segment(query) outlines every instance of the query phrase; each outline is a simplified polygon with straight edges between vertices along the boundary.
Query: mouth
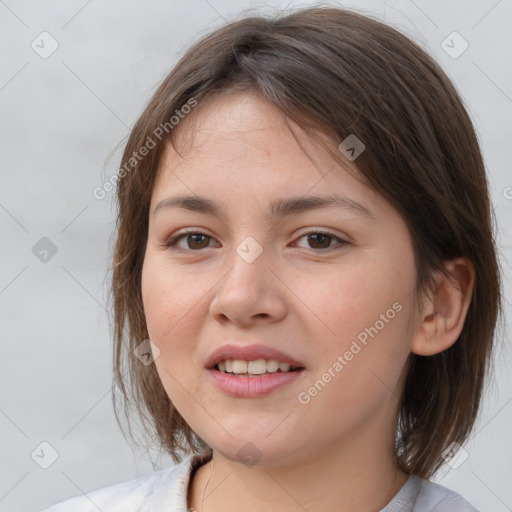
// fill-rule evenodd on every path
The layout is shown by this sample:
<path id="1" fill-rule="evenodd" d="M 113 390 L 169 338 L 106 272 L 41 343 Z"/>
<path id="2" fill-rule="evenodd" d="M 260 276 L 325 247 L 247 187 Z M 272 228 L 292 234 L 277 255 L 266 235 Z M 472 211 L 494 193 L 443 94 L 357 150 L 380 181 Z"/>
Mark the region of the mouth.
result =
<path id="1" fill-rule="evenodd" d="M 271 359 L 267 360 L 263 359 L 250 360 L 232 359 L 228 359 L 220 361 L 214 365 L 213 369 L 226 374 L 229 375 L 245 377 L 254 377 L 278 373 L 288 373 L 298 371 L 304 369 L 304 367 L 298 366 L 294 366 L 286 362 L 281 362 L 275 359 Z"/>
<path id="2" fill-rule="evenodd" d="M 263 397 L 285 387 L 290 386 L 298 379 L 304 379 L 306 374 L 306 367 L 302 362 L 272 347 L 261 345 L 239 345 L 232 344 L 222 346 L 212 352 L 205 362 L 205 366 L 212 383 L 219 391 L 228 396 L 238 398 L 252 398 Z"/>
<path id="3" fill-rule="evenodd" d="M 213 369 L 224 373 L 249 376 L 256 376 L 265 374 L 294 372 L 305 368 L 305 364 L 291 356 L 272 347 L 264 345 L 248 345 L 228 344 L 220 347 L 212 352 L 205 362 L 205 368 L 211 370 Z"/>

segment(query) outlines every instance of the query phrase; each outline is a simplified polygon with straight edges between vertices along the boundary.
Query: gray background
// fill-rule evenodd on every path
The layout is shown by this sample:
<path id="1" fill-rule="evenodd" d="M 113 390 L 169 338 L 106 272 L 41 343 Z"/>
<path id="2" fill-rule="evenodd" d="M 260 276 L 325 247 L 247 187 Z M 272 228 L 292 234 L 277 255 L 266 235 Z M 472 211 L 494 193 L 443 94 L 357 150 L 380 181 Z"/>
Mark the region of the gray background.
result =
<path id="1" fill-rule="evenodd" d="M 107 155 L 125 138 L 151 93 L 190 43 L 244 9 L 270 4 L 231 0 L 151 1 L 0 1 L 0 38 L 3 50 L 0 74 L 0 100 L 2 131 L 0 206 L 2 244 L 0 272 L 1 344 L 0 400 L 1 456 L 0 483 L 0 511 L 36 511 L 65 498 L 141 475 L 173 463 L 168 456 L 151 462 L 140 452 L 133 452 L 116 425 L 111 402 L 111 345 L 106 308 L 106 270 L 109 262 L 113 224 L 113 192 L 101 201 L 94 198 L 91 191 L 117 170 L 120 151 L 106 164 Z M 383 18 L 419 41 L 434 55 L 455 82 L 465 100 L 478 131 L 487 165 L 495 208 L 499 223 L 498 241 L 508 297 L 510 297 L 510 267 L 511 235 L 508 228 L 512 213 L 511 137 L 512 89 L 510 68 L 512 1 L 373 1 L 339 3 Z M 435 480 L 459 492 L 482 511 L 497 512 L 512 510 L 512 475 L 511 448 L 512 402 L 511 357 L 507 331 L 498 342 L 495 379 L 489 385 L 475 434 L 465 446 L 469 457 L 457 470 L 445 465 Z M 455 30 L 469 43 L 469 48 L 455 60 L 442 49 L 441 42 Z M 31 250 L 42 237 L 49 237 L 58 252 L 41 262 Z M 30 456 L 37 447 L 41 462 L 49 461 L 50 450 L 38 447 L 43 440 L 51 444 L 60 456 L 48 469 L 42 469 Z M 40 52 L 50 50 L 50 39 L 41 44 L 42 31 L 48 31 L 60 46 L 45 60 L 31 46 L 32 40 Z M 300 7 L 310 2 L 271 2 L 271 7 Z"/>

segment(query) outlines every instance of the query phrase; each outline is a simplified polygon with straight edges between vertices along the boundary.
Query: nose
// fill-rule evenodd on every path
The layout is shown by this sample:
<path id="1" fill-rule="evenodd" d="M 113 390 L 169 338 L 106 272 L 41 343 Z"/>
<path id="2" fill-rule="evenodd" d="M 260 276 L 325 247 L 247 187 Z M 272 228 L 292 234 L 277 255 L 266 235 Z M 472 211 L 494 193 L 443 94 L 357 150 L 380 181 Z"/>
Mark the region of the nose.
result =
<path id="1" fill-rule="evenodd" d="M 219 282 L 214 296 L 210 305 L 210 314 L 218 321 L 222 323 L 232 322 L 240 327 L 248 327 L 253 324 L 263 322 L 272 323 L 280 321 L 285 317 L 288 311 L 286 296 L 286 288 L 277 276 L 279 273 L 270 260 L 270 251 L 264 251 L 253 261 L 246 259 L 234 249 L 227 264 L 229 269 L 223 279 Z"/>

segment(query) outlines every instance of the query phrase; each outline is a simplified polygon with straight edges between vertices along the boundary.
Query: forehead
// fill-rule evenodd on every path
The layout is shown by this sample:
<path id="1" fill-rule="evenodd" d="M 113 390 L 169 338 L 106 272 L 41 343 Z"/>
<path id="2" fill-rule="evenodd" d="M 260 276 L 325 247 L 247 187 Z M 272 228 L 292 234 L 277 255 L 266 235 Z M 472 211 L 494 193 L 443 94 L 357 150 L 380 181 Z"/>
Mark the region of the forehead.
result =
<path id="1" fill-rule="evenodd" d="M 249 156 L 253 157 L 277 156 L 276 152 L 289 158 L 294 156 L 299 148 L 298 143 L 309 145 L 312 152 L 318 151 L 314 144 L 310 143 L 303 129 L 256 93 L 247 92 L 245 93 L 231 93 L 209 99 L 204 104 L 200 104 L 190 117 L 184 119 L 173 133 L 175 144 L 188 162 L 213 156 L 219 160 L 224 154 L 227 160 L 234 157 L 242 159 Z"/>
<path id="2" fill-rule="evenodd" d="M 297 192 L 305 193 L 309 189 L 335 186 L 334 181 L 344 175 L 345 182 L 360 181 L 359 188 L 365 189 L 357 167 L 349 161 L 336 161 L 315 138 L 256 93 L 240 92 L 221 95 L 199 105 L 192 113 L 183 119 L 173 131 L 173 140 L 177 150 L 168 141 L 159 163 L 157 185 L 164 186 L 176 181 L 177 177 L 186 175 L 188 181 L 206 186 L 217 184 L 251 187 L 255 181 L 287 187 L 293 184 L 298 184 Z M 327 143 L 336 151 L 338 143 L 325 135 L 317 132 L 315 136 Z"/>

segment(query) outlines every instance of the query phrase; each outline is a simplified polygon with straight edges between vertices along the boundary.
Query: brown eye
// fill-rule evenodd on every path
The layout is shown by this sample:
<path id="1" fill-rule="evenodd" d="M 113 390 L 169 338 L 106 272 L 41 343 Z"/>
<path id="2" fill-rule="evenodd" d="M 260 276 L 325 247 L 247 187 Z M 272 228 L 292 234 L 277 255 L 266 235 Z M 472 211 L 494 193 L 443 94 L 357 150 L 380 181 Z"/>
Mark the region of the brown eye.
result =
<path id="1" fill-rule="evenodd" d="M 169 248 L 176 248 L 186 250 L 198 250 L 206 248 L 209 246 L 209 241 L 213 239 L 209 236 L 202 233 L 195 233 L 182 233 L 182 234 L 172 238 L 164 245 Z M 184 244 L 178 243 L 184 239 Z"/>
<path id="2" fill-rule="evenodd" d="M 208 244 L 204 245 L 205 240 L 208 240 L 210 237 L 200 234 L 192 234 L 186 236 L 186 240 L 188 241 L 189 248 L 194 249 L 200 249 L 208 246 Z"/>
<path id="3" fill-rule="evenodd" d="M 312 248 L 323 249 L 330 247 L 330 241 L 334 238 L 326 234 L 318 234 L 311 234 L 307 236 L 308 243 L 313 244 Z"/>
<path id="4" fill-rule="evenodd" d="M 315 249 L 320 251 L 328 249 L 337 245 L 344 245 L 349 243 L 334 235 L 328 233 L 320 232 L 311 232 L 305 234 L 301 236 L 298 240 L 305 238 L 307 239 L 308 247 L 306 248 Z M 335 241 L 338 241 L 338 244 L 334 243 Z"/>

